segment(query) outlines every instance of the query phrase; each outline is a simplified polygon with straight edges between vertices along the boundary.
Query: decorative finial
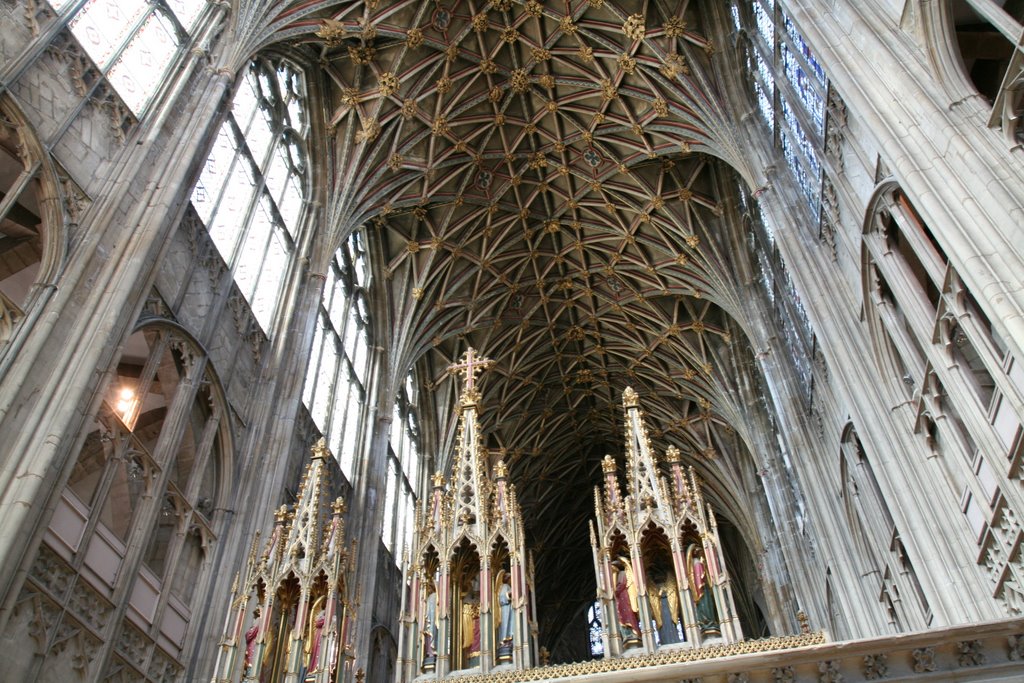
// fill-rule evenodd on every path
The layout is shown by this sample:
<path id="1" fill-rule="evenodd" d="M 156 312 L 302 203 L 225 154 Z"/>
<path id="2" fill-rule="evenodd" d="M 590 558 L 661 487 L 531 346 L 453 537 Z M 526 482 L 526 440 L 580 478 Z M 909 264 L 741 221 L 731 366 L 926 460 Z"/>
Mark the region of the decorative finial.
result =
<path id="1" fill-rule="evenodd" d="M 623 393 L 623 404 L 625 408 L 639 407 L 639 396 L 631 387 L 627 387 Z"/>
<path id="2" fill-rule="evenodd" d="M 331 454 L 324 437 L 321 437 L 311 449 L 313 455 L 311 459 L 315 460 L 320 459 L 325 460 L 330 458 Z"/>
<path id="3" fill-rule="evenodd" d="M 462 374 L 465 379 L 465 384 L 460 398 L 463 406 L 475 405 L 480 399 L 480 395 L 475 386 L 477 374 L 493 365 L 493 361 L 484 357 L 477 356 L 476 351 L 470 346 L 463 356 L 462 362 L 450 365 L 447 372 L 451 375 Z"/>
<path id="4" fill-rule="evenodd" d="M 802 634 L 806 634 L 810 633 L 809 619 L 806 613 L 801 609 L 797 614 L 797 619 L 800 625 L 800 629 Z"/>
<path id="5" fill-rule="evenodd" d="M 602 461 L 602 469 L 604 473 L 609 474 L 613 474 L 617 471 L 617 466 L 615 460 L 613 456 L 609 454 L 610 455 L 606 455 Z"/>
<path id="6" fill-rule="evenodd" d="M 342 497 L 338 496 L 332 504 L 332 511 L 335 516 L 339 516 L 343 514 L 346 510 L 346 505 Z"/>
<path id="7" fill-rule="evenodd" d="M 681 463 L 681 455 L 679 450 L 675 445 L 670 445 L 666 451 L 666 463 L 670 464 Z"/>
<path id="8" fill-rule="evenodd" d="M 508 475 L 508 469 L 504 461 L 505 460 L 500 460 L 496 463 L 495 470 L 495 479 L 498 480 L 507 479 Z"/>
<path id="9" fill-rule="evenodd" d="M 433 487 L 436 488 L 444 488 L 444 476 L 441 471 L 437 471 L 432 477 Z"/>
<path id="10" fill-rule="evenodd" d="M 275 513 L 275 520 L 277 524 L 284 524 L 288 517 L 288 509 L 286 504 L 282 504 Z"/>

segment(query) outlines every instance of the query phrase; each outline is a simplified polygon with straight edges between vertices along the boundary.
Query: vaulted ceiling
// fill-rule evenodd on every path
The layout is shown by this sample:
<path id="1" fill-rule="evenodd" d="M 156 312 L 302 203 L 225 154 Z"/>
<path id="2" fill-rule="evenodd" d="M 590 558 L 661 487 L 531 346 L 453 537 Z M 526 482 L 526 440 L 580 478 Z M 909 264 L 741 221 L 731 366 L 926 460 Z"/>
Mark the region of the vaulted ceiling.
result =
<path id="1" fill-rule="evenodd" d="M 331 90 L 326 109 L 334 172 L 326 215 L 334 242 L 366 220 L 381 253 L 390 338 L 384 341 L 398 372 L 416 362 L 424 389 L 435 393 L 440 437 L 452 434 L 452 383 L 444 371 L 470 344 L 497 362 L 483 378 L 484 420 L 495 455 L 511 463 L 538 560 L 540 609 L 552 624 L 580 608 L 593 594 L 586 526 L 601 456 L 621 451 L 621 392 L 631 385 L 642 395 L 656 447 L 680 446 L 720 491 L 741 492 L 739 469 L 728 459 L 743 456 L 742 327 L 745 258 L 732 167 L 742 166 L 733 116 L 716 85 L 712 26 L 725 26 L 725 9 L 717 2 L 577 0 L 513 2 L 509 0 L 367 1 L 296 20 L 300 38 L 315 50 Z"/>

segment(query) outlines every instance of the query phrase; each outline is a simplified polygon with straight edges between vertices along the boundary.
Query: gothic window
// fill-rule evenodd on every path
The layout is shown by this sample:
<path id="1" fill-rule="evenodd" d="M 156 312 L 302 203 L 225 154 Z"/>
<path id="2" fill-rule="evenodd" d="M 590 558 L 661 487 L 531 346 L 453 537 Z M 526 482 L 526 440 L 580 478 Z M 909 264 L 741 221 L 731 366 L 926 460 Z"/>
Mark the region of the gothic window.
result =
<path id="1" fill-rule="evenodd" d="M 819 217 L 822 187 L 822 167 L 820 161 L 824 149 L 825 105 L 828 83 L 823 70 L 792 20 L 774 0 L 750 0 L 746 2 L 735 1 L 732 6 L 734 18 L 742 25 L 749 22 L 747 53 L 747 65 L 758 109 L 774 136 L 774 140 L 814 216 Z"/>
<path id="2" fill-rule="evenodd" d="M 337 252 L 329 265 L 319 309 L 318 322 L 303 391 L 303 401 L 317 426 L 327 439 L 330 449 L 338 458 L 343 473 L 351 482 L 356 452 L 361 442 L 362 407 L 365 403 L 369 364 L 370 320 L 367 293 L 369 270 L 362 234 L 356 231 Z"/>
<path id="3" fill-rule="evenodd" d="M 417 395 L 414 376 L 410 373 L 403 388 L 399 392 L 394 406 L 389 443 L 388 466 L 382 536 L 385 545 L 399 562 L 405 550 L 411 548 L 415 507 L 421 469 L 420 457 L 418 448 L 419 436 L 418 415 L 414 399 Z"/>
<path id="4" fill-rule="evenodd" d="M 33 285 L 48 276 L 44 271 L 48 252 L 53 250 L 59 234 L 59 216 L 54 214 L 53 201 L 45 201 L 47 195 L 55 194 L 55 184 L 44 168 L 42 150 L 33 132 L 10 101 L 5 96 L 0 102 L 0 347 L 12 337 L 15 327 L 25 315 Z"/>
<path id="5" fill-rule="evenodd" d="M 176 327 L 153 324 L 140 328 L 128 338 L 97 413 L 89 424 L 74 469 L 50 525 L 60 553 L 77 557 L 83 572 L 101 590 L 126 590 L 132 610 L 150 621 L 152 634 L 182 647 L 191 613 L 205 584 L 203 578 L 210 566 L 225 478 L 225 456 L 229 438 L 223 415 L 223 397 L 204 354 Z"/>
<path id="6" fill-rule="evenodd" d="M 775 320 L 782 332 L 795 369 L 807 388 L 804 394 L 810 406 L 813 370 L 812 359 L 815 342 L 815 335 L 803 304 L 780 253 L 776 247 L 766 215 L 749 216 L 748 245 L 756 262 L 760 280 L 765 292 Z M 741 181 L 738 185 L 743 204 L 748 206 L 754 202 L 746 198 L 746 189 Z M 757 202 L 758 208 L 762 206 L 762 202 Z"/>
<path id="7" fill-rule="evenodd" d="M 179 51 L 206 4 L 201 0 L 171 0 L 165 4 L 143 0 L 88 0 L 68 21 L 69 28 L 89 56 L 135 115 L 140 116 L 163 81 L 162 77 Z M 76 5 L 72 0 L 51 0 L 51 4 L 58 13 Z"/>
<path id="8" fill-rule="evenodd" d="M 265 59 L 253 61 L 238 87 L 231 111 L 221 128 L 192 193 L 192 203 L 233 275 L 236 283 L 265 332 L 270 333 L 282 286 L 294 253 L 309 181 L 306 148 L 309 127 L 305 101 L 305 83 L 301 72 L 285 61 Z"/>
<path id="9" fill-rule="evenodd" d="M 602 625 L 602 614 L 600 600 L 594 602 L 589 606 L 587 614 L 589 642 L 589 648 L 592 658 L 602 658 L 604 654 L 604 647 L 602 637 L 603 626 Z"/>

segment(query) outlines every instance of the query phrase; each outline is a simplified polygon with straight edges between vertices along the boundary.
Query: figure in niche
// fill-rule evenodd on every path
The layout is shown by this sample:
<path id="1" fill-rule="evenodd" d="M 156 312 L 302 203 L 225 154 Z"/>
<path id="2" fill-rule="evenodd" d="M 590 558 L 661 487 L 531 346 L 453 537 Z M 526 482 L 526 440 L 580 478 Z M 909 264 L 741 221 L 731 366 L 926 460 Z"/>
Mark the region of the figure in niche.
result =
<path id="1" fill-rule="evenodd" d="M 317 671 L 320 665 L 323 633 L 326 616 L 326 611 L 324 607 L 324 595 L 315 601 L 311 610 L 304 647 L 306 662 L 306 672 L 311 673 Z"/>
<path id="2" fill-rule="evenodd" d="M 704 558 L 704 551 L 697 544 L 689 544 L 687 551 L 687 559 L 688 577 L 691 588 L 691 593 L 695 606 L 697 624 L 703 634 L 716 635 L 720 633 L 720 628 L 717 613 Z"/>
<path id="3" fill-rule="evenodd" d="M 623 648 L 636 647 L 641 645 L 639 624 L 637 591 L 630 562 L 625 556 L 620 556 L 613 564 L 615 571 L 615 602 Z"/>
<path id="4" fill-rule="evenodd" d="M 497 602 L 496 616 L 497 636 L 496 640 L 497 646 L 497 662 L 502 663 L 512 661 L 513 635 L 512 594 L 508 573 L 504 569 L 499 571 L 495 584 L 496 584 L 495 594 Z"/>
<path id="5" fill-rule="evenodd" d="M 478 666 L 480 657 L 480 619 L 479 588 L 478 579 L 475 577 L 464 586 L 461 610 L 461 642 L 464 667 L 468 668 Z"/>
<path id="6" fill-rule="evenodd" d="M 422 670 L 424 673 L 434 671 L 436 664 L 437 620 L 437 597 L 436 584 L 433 579 L 428 579 L 426 586 L 425 615 L 422 634 L 423 644 Z"/>
<path id="7" fill-rule="evenodd" d="M 251 674 L 260 628 L 260 623 L 261 609 L 258 605 L 253 611 L 253 625 L 246 631 L 244 636 L 246 645 L 243 662 L 243 668 L 244 676 L 248 676 Z"/>
<path id="8" fill-rule="evenodd" d="M 666 645 L 681 643 L 677 626 L 680 619 L 678 593 L 676 583 L 671 574 L 663 572 L 650 574 L 654 580 L 653 590 L 648 592 L 648 597 L 658 634 L 660 645 Z"/>

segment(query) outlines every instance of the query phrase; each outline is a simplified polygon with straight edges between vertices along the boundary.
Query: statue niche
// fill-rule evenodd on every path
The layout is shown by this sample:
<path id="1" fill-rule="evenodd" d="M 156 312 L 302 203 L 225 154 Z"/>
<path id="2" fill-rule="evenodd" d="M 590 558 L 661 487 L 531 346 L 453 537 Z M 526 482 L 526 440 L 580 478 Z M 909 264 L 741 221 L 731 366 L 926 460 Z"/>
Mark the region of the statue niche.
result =
<path id="1" fill-rule="evenodd" d="M 274 683 L 332 683 L 350 680 L 351 647 L 350 549 L 345 546 L 343 513 L 345 509 L 340 497 L 330 502 L 330 471 L 337 466 L 322 438 L 312 449 L 313 454 L 301 482 L 297 501 L 292 511 L 283 505 L 276 513 L 272 534 L 260 552 L 259 533 L 253 541 L 241 586 L 237 575 L 232 591 L 232 602 L 214 674 L 215 681 Z"/>
<path id="2" fill-rule="evenodd" d="M 721 547 L 715 514 L 704 502 L 700 482 L 692 468 L 684 470 L 678 449 L 669 447 L 665 460 L 670 476 L 667 480 L 659 470 L 659 463 L 651 446 L 637 395 L 630 387 L 624 393 L 626 448 L 626 495 L 622 496 L 615 460 L 610 454 L 603 460 L 603 487 L 595 487 L 596 524 L 592 521 L 590 530 L 597 580 L 597 595 L 606 622 L 601 626 L 605 656 L 618 657 L 634 652 L 652 654 L 662 648 L 699 647 L 715 640 L 733 643 L 743 639 L 733 600 L 730 580 L 721 557 Z"/>
<path id="3" fill-rule="evenodd" d="M 423 509 L 417 511 L 411 555 L 405 559 L 397 682 L 406 683 L 417 678 L 441 679 L 456 671 L 487 673 L 496 670 L 535 667 L 537 647 L 532 572 L 525 546 L 522 521 L 514 486 L 508 480 L 508 468 L 499 460 L 491 473 L 477 420 L 480 396 L 475 388 L 476 374 L 492 363 L 468 349 L 462 363 L 448 369 L 466 377 L 459 404 L 459 424 L 450 480 L 438 473 L 433 476 L 433 489 Z"/>

